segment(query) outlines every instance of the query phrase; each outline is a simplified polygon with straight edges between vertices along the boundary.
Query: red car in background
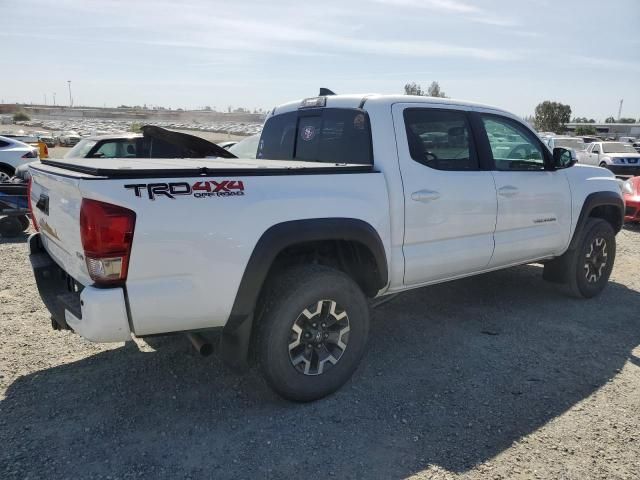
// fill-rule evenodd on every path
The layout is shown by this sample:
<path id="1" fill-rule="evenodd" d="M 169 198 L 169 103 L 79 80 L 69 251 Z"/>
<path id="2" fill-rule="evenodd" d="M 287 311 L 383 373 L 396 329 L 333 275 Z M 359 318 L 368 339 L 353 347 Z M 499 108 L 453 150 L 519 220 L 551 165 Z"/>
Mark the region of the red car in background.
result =
<path id="1" fill-rule="evenodd" d="M 625 222 L 640 222 L 640 176 L 628 178 L 624 183 L 622 189 L 625 202 Z"/>

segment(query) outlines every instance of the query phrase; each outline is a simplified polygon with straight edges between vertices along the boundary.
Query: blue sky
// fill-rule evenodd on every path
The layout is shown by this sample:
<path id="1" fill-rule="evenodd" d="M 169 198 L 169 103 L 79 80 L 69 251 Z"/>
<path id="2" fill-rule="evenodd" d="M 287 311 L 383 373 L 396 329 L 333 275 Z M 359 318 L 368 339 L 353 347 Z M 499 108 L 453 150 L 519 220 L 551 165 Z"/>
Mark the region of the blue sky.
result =
<path id="1" fill-rule="evenodd" d="M 0 101 L 43 102 L 45 93 L 50 104 L 55 91 L 58 104 L 68 103 L 67 82 L 70 78 L 76 104 L 97 105 L 142 104 L 189 108 L 211 105 L 224 110 L 228 105 L 267 108 L 289 100 L 315 95 L 321 85 L 342 93 L 402 93 L 404 83 L 414 81 L 426 86 L 436 79 L 448 96 L 496 105 L 520 115 L 531 114 L 538 102 L 548 99 L 570 104 L 574 115 L 601 118 L 617 114 L 619 99 L 624 98 L 623 116 L 640 117 L 640 0 L 519 0 L 467 0 L 243 1 L 226 2 L 209 0 L 158 1 L 144 0 L 0 0 L 4 26 L 0 32 L 2 59 Z"/>

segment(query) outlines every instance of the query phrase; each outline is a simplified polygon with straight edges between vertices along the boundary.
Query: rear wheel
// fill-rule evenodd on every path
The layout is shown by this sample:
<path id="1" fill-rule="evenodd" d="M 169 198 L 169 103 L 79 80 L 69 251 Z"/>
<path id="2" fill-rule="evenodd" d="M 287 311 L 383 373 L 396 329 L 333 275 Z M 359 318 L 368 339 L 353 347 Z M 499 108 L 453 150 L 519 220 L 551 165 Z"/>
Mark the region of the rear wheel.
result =
<path id="1" fill-rule="evenodd" d="M 340 388 L 351 376 L 357 367 L 365 350 L 369 324 L 369 311 L 365 297 L 356 283 L 341 271 L 318 265 L 294 267 L 275 278 L 267 296 L 264 313 L 260 323 L 257 341 L 258 357 L 262 371 L 269 385 L 279 394 L 288 399 L 298 401 L 309 401 L 321 398 Z"/>

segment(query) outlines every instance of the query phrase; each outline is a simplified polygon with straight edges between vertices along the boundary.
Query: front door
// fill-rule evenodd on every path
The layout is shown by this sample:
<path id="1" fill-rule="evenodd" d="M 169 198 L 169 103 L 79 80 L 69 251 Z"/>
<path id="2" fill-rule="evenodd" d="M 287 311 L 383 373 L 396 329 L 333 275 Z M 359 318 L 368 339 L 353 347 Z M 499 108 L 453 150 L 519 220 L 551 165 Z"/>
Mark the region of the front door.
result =
<path id="1" fill-rule="evenodd" d="M 463 109 L 439 109 L 426 104 L 394 104 L 392 109 L 405 199 L 405 232 L 403 250 L 405 261 L 404 285 L 415 285 L 460 276 L 482 270 L 489 264 L 493 251 L 493 235 L 496 219 L 496 192 L 491 172 L 481 170 L 467 114 Z"/>
<path id="2" fill-rule="evenodd" d="M 493 114 L 479 114 L 486 136 L 490 149 L 485 149 L 492 159 L 498 204 L 497 221 L 495 233 L 495 250 L 489 267 L 500 267 L 562 253 L 569 241 L 571 218 L 571 197 L 569 184 L 565 172 L 549 170 L 547 166 L 551 160 L 549 151 L 532 131 L 515 119 Z"/>

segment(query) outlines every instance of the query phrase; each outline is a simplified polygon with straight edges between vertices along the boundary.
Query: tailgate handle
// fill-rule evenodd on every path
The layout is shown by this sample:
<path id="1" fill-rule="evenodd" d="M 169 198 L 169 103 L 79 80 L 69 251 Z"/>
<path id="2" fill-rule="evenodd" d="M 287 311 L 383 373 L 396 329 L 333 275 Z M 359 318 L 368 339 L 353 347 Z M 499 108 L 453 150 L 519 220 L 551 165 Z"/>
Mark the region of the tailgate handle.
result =
<path id="1" fill-rule="evenodd" d="M 44 214 L 49 215 L 49 197 L 45 194 L 41 194 L 36 204 L 36 208 L 37 208 L 44 213 Z"/>

